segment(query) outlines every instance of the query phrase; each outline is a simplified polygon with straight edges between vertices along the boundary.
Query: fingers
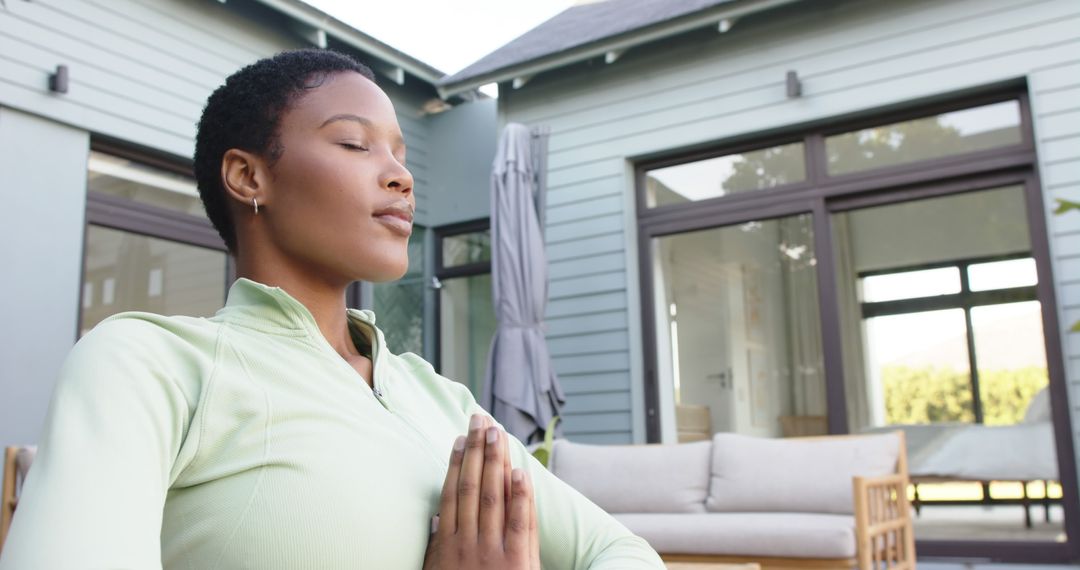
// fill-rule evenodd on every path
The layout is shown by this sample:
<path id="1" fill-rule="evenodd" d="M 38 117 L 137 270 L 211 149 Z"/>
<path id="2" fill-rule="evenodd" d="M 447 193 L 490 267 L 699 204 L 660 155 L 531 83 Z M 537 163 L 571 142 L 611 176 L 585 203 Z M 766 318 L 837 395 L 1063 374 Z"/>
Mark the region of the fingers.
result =
<path id="1" fill-rule="evenodd" d="M 485 437 L 485 429 L 487 425 L 487 417 L 477 414 L 472 416 L 470 420 L 469 431 L 466 437 L 464 453 L 460 475 L 457 484 L 457 533 L 471 541 L 477 538 L 481 481 L 484 467 L 484 455 L 486 446 Z"/>
<path id="2" fill-rule="evenodd" d="M 436 531 L 440 537 L 446 537 L 455 534 L 457 529 L 457 493 L 465 446 L 465 436 L 459 436 L 455 441 L 453 446 L 446 476 L 441 493 L 438 524 Z"/>
<path id="3" fill-rule="evenodd" d="M 525 559 L 531 554 L 530 520 L 531 516 L 532 500 L 531 490 L 524 469 L 514 469 L 512 475 L 512 487 L 509 514 L 505 531 L 506 540 L 505 545 L 507 554 L 516 559 Z"/>
<path id="4" fill-rule="evenodd" d="M 479 504 L 479 536 L 481 543 L 490 548 L 501 548 L 503 544 L 505 480 L 504 473 L 504 446 L 502 440 L 506 440 L 506 435 L 497 427 L 490 425 L 485 430 L 485 453 Z"/>
<path id="5" fill-rule="evenodd" d="M 508 503 L 511 497 L 512 487 L 512 467 L 509 448 L 509 436 L 504 431 L 503 436 L 500 440 L 502 445 L 503 453 L 504 498 L 504 504 Z M 509 515 L 509 509 L 504 507 L 504 513 L 507 518 Z M 504 525 L 505 528 L 505 520 Z"/>
<path id="6" fill-rule="evenodd" d="M 530 533 L 529 531 L 531 551 L 530 560 L 532 563 L 532 570 L 541 570 L 539 553 L 540 547 L 540 542 L 537 515 L 537 507 L 531 481 L 529 481 L 530 485 L 529 492 Z"/>

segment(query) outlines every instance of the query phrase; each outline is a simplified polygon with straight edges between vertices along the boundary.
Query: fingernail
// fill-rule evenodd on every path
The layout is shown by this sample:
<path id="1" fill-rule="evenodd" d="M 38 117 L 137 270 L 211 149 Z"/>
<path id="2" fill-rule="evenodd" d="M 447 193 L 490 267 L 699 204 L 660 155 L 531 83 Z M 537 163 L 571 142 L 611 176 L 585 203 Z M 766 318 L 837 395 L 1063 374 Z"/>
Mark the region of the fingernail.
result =
<path id="1" fill-rule="evenodd" d="M 486 430 L 486 440 L 488 444 L 492 444 L 496 442 L 498 438 L 498 428 L 491 427 Z"/>
<path id="2" fill-rule="evenodd" d="M 520 469 L 512 469 L 512 481 L 515 483 L 521 483 L 524 478 L 524 472 Z"/>
<path id="3" fill-rule="evenodd" d="M 469 430 L 475 430 L 481 428 L 483 425 L 484 419 L 482 415 L 478 414 L 474 414 L 470 419 Z"/>
<path id="4" fill-rule="evenodd" d="M 454 451 L 458 452 L 462 452 L 465 448 L 466 438 L 463 436 L 458 436 L 455 440 L 453 446 Z"/>
<path id="5" fill-rule="evenodd" d="M 432 517 L 430 527 L 430 534 L 436 534 L 439 524 L 439 515 L 437 514 Z"/>

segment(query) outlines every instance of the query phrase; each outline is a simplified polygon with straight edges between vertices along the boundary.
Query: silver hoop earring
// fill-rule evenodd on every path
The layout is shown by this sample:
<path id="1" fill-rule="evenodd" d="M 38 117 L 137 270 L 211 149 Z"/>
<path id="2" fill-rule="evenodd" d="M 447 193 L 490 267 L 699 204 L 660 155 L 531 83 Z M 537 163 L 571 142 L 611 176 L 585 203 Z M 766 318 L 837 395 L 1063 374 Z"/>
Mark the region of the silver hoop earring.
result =
<path id="1" fill-rule="evenodd" d="M 259 211 L 259 207 L 258 205 L 257 200 L 254 196 L 252 199 L 254 207 L 254 214 L 257 215 Z"/>

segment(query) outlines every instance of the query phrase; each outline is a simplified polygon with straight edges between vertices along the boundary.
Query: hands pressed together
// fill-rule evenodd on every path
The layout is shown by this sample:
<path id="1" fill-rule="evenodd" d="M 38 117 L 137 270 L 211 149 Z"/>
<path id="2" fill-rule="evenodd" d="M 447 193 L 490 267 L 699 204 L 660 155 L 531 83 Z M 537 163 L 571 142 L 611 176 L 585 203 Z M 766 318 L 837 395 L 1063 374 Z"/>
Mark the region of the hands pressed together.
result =
<path id="1" fill-rule="evenodd" d="M 540 570 L 539 544 L 533 487 L 526 471 L 511 468 L 507 435 L 486 416 L 478 414 L 471 417 L 468 436 L 461 436 L 455 441 L 441 495 L 439 515 L 435 519 L 424 563 L 424 570 L 482 570 L 487 569 L 512 570 Z"/>

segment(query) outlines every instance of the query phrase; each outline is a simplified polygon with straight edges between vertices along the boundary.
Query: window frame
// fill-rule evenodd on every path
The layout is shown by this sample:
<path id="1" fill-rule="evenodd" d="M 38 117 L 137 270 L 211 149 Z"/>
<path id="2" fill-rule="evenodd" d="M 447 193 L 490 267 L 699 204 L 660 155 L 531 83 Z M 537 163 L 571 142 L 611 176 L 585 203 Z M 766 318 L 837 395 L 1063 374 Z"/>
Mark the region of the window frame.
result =
<path id="1" fill-rule="evenodd" d="M 960 273 L 959 277 L 961 289 L 959 293 L 928 296 L 876 302 L 860 302 L 861 317 L 864 323 L 868 318 L 912 314 L 930 311 L 961 309 L 964 313 L 966 354 L 969 365 L 969 386 L 972 392 L 973 424 L 984 425 L 977 352 L 971 311 L 975 308 L 1019 302 L 1038 301 L 1036 285 L 975 291 L 970 290 L 970 281 L 967 270 L 970 266 L 990 262 L 1033 258 L 1032 252 L 1016 252 L 1008 254 L 959 259 L 955 261 L 924 264 L 861 272 L 856 275 L 858 279 L 878 275 L 886 275 L 926 269 L 947 268 L 957 268 Z"/>
<path id="2" fill-rule="evenodd" d="M 490 260 L 449 267 L 445 267 L 443 253 L 443 242 L 445 238 L 466 234 L 487 231 L 491 229 L 490 218 L 480 218 L 449 225 L 433 228 L 434 240 L 434 269 L 433 276 L 437 283 L 433 304 L 434 310 L 434 335 L 433 366 L 442 375 L 442 320 L 441 315 L 442 293 L 442 280 L 449 279 L 470 277 L 492 273 L 492 264 Z"/>
<path id="3" fill-rule="evenodd" d="M 82 291 L 85 283 L 86 269 L 86 258 L 90 225 L 101 227 L 226 253 L 226 279 L 222 285 L 226 296 L 230 285 L 235 279 L 235 262 L 218 233 L 208 219 L 89 190 L 89 183 L 87 179 L 86 196 L 86 214 L 84 222 L 77 309 L 74 338 L 79 339 L 83 316 Z M 194 179 L 191 161 L 148 151 L 135 149 L 106 140 L 91 139 L 90 150 L 129 160 Z"/>

